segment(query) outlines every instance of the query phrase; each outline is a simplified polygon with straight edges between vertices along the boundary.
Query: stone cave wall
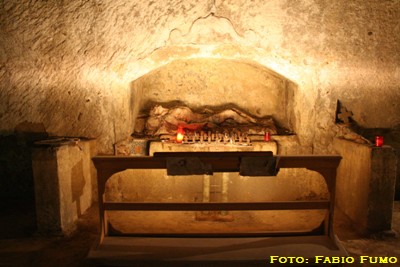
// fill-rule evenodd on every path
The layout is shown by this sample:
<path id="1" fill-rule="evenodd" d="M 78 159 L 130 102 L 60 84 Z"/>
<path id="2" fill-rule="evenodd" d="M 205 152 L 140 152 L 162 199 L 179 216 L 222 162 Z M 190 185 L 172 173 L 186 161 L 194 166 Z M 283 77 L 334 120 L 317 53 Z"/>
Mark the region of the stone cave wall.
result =
<path id="1" fill-rule="evenodd" d="M 294 122 L 303 152 L 312 153 L 332 152 L 332 140 L 336 133 L 335 114 L 337 98 L 353 113 L 353 119 L 363 128 L 396 128 L 400 123 L 400 36 L 399 32 L 400 0 L 372 1 L 324 1 L 306 0 L 301 2 L 288 0 L 250 1 L 232 0 L 226 1 L 212 0 L 200 2 L 193 0 L 155 1 L 98 0 L 46 1 L 23 0 L 19 1 L 3 0 L 0 5 L 0 135 L 5 136 L 13 135 L 24 124 L 24 132 L 36 132 L 36 129 L 25 129 L 27 124 L 42 129 L 45 135 L 96 138 L 99 153 L 113 153 L 113 144 L 131 135 L 134 125 L 135 101 L 131 101 L 132 91 L 131 83 L 151 71 L 177 60 L 199 58 L 207 58 L 254 62 L 271 70 L 291 81 L 296 87 L 293 103 Z"/>
<path id="2" fill-rule="evenodd" d="M 201 111 L 205 109 L 218 110 L 234 107 L 256 118 L 273 117 L 276 124 L 292 132 L 294 128 L 293 99 L 297 86 L 289 80 L 257 64 L 246 62 L 218 59 L 202 59 L 176 60 L 143 76 L 132 82 L 132 102 L 136 102 L 132 114 L 133 118 L 148 115 L 150 110 L 156 105 L 161 105 L 165 107 L 187 106 L 192 109 Z"/>

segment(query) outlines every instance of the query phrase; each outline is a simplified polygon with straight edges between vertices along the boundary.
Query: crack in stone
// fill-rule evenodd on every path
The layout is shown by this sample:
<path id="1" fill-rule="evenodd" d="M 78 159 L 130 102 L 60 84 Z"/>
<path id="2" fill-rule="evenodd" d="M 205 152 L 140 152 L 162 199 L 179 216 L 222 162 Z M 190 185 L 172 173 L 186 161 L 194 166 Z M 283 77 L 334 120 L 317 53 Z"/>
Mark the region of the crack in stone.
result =
<path id="1" fill-rule="evenodd" d="M 171 43 L 172 36 L 176 32 L 178 32 L 179 36 L 182 37 L 186 37 L 190 35 L 195 24 L 200 21 L 202 20 L 206 20 L 213 17 L 214 18 L 228 21 L 229 24 L 234 33 L 240 38 L 241 38 L 245 37 L 237 31 L 235 27 L 230 18 L 224 16 L 220 16 L 216 15 L 217 11 L 216 4 L 216 0 L 213 0 L 213 3 L 211 7 L 209 12 L 206 15 L 198 17 L 191 23 L 189 28 L 187 32 L 183 34 L 179 27 L 173 28 L 170 32 L 168 36 L 168 39 L 164 41 L 164 45 L 155 48 L 149 52 L 145 54 L 139 55 L 138 60 L 143 60 L 154 53 L 158 50 L 164 47 L 169 43 Z M 251 29 L 250 29 L 249 30 L 253 32 L 255 31 Z M 195 43 L 190 43 L 193 44 L 197 44 Z"/>
<path id="2" fill-rule="evenodd" d="M 192 22 L 187 33 L 183 34 L 180 35 L 183 37 L 185 37 L 189 35 L 192 31 L 192 29 L 196 23 L 202 20 L 205 20 L 212 17 L 219 19 L 223 19 L 227 21 L 228 21 L 231 26 L 232 30 L 236 33 L 236 35 L 242 38 L 244 38 L 243 37 L 235 28 L 232 22 L 229 18 L 223 16 L 219 16 L 214 13 L 215 12 L 210 11 L 207 15 L 199 17 Z M 182 32 L 178 29 L 180 28 L 175 28 L 171 30 L 169 36 L 168 40 L 169 42 L 174 31 L 177 31 Z"/>

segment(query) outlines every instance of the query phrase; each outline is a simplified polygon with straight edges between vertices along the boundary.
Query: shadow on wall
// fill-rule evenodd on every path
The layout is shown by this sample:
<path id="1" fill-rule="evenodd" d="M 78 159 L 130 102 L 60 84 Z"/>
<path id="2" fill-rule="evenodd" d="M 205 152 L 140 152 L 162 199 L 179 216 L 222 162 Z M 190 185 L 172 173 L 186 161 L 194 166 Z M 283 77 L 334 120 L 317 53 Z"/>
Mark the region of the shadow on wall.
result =
<path id="1" fill-rule="evenodd" d="M 71 172 L 71 186 L 72 198 L 72 202 L 77 204 L 76 205 L 77 213 L 78 217 L 82 215 L 82 210 L 80 198 L 83 196 L 84 192 L 84 188 L 86 183 L 84 177 L 83 165 L 83 161 L 81 158 L 78 163 L 73 166 Z"/>
<path id="2" fill-rule="evenodd" d="M 373 147 L 376 143 L 376 138 L 380 135 L 383 139 L 383 145 L 392 147 L 394 149 L 395 155 L 397 162 L 396 161 L 395 197 L 394 195 L 395 200 L 400 200 L 400 124 L 399 124 L 392 128 L 365 128 L 359 125 L 357 121 L 353 119 L 353 112 L 344 107 L 340 101 L 338 101 L 337 112 L 337 116 L 336 121 L 337 125 L 341 125 L 342 129 L 347 129 L 348 136 L 345 131 L 341 135 L 345 138 L 361 144 L 366 144 Z"/>
<path id="3" fill-rule="evenodd" d="M 34 142 L 48 137 L 44 127 L 42 124 L 24 122 L 17 125 L 14 132 L 0 132 L 0 178 L 0 198 L 5 199 L 20 199 L 24 198 L 33 199 L 34 195 L 32 165 L 31 149 Z"/>

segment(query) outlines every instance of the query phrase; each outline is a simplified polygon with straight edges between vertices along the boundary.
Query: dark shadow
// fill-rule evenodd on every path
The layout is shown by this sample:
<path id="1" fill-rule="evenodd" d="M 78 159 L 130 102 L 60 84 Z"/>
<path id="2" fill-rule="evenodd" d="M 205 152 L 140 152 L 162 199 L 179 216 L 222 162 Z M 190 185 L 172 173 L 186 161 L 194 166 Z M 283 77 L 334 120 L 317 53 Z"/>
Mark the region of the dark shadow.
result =
<path id="1" fill-rule="evenodd" d="M 18 124 L 14 132 L 1 132 L 0 135 L 0 196 L 0 227 L 0 239 L 24 237 L 32 235 L 36 229 L 36 218 L 32 162 L 31 149 L 35 141 L 48 137 L 43 125 L 26 122 Z"/>
<path id="2" fill-rule="evenodd" d="M 72 202 L 76 202 L 77 212 L 78 217 L 82 216 L 82 211 L 80 203 L 80 198 L 82 197 L 85 184 L 84 174 L 83 167 L 83 162 L 81 158 L 78 163 L 73 166 L 71 172 L 71 186 L 72 198 Z"/>

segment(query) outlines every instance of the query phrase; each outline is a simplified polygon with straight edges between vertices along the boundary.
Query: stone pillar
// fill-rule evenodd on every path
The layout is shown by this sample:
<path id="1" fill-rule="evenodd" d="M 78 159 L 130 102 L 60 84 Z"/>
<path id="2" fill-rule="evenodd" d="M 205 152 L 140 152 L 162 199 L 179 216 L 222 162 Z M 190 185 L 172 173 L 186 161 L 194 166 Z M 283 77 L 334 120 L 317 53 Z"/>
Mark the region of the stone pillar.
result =
<path id="1" fill-rule="evenodd" d="M 343 158 L 339 166 L 337 176 L 336 199 L 337 207 L 341 209 L 355 224 L 357 229 L 362 233 L 367 234 L 392 230 L 392 217 L 395 188 L 396 170 L 396 156 L 393 148 L 389 146 L 375 147 L 370 145 L 360 144 L 350 141 L 338 138 L 334 140 L 334 148 Z"/>
<path id="2" fill-rule="evenodd" d="M 93 198 L 93 189 L 96 179 L 95 170 L 91 160 L 92 157 L 95 153 L 95 142 L 76 140 L 59 139 L 55 140 L 47 140 L 38 142 L 32 151 L 32 162 L 35 192 L 37 224 L 38 232 L 47 235 L 67 235 L 76 229 L 76 222 L 80 215 L 82 214 L 91 206 Z"/>

